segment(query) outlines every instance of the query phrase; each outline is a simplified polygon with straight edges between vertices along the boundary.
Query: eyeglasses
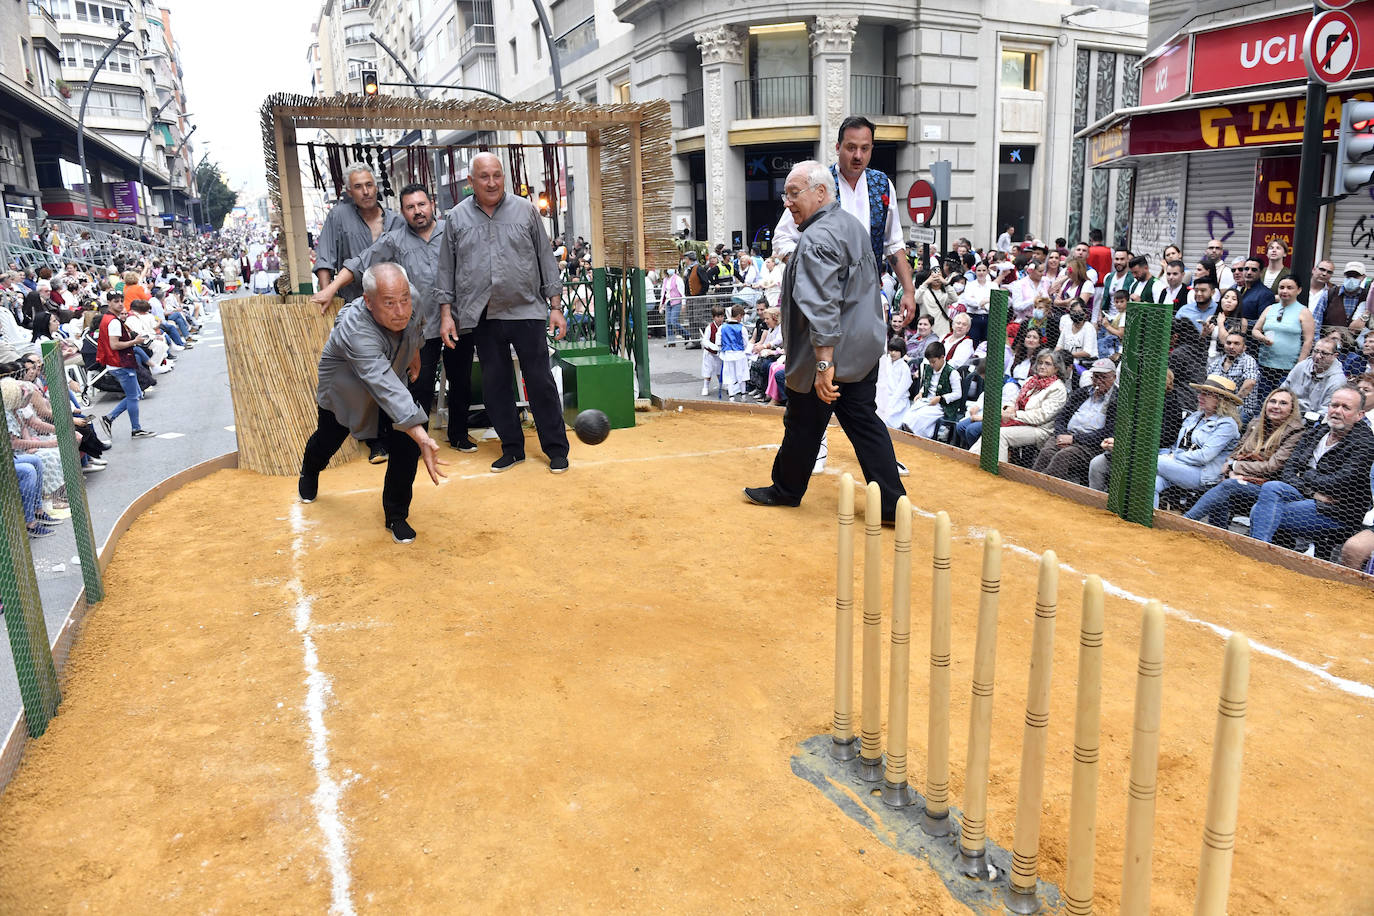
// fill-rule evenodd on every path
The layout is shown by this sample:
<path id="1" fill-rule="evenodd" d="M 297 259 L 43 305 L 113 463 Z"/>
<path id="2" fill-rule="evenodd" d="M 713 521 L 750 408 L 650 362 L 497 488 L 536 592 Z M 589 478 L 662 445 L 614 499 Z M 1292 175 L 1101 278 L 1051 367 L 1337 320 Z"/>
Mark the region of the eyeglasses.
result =
<path id="1" fill-rule="evenodd" d="M 803 189 L 785 190 L 781 197 L 781 202 L 785 204 L 795 202 L 799 196 L 810 188 L 801 188 Z"/>

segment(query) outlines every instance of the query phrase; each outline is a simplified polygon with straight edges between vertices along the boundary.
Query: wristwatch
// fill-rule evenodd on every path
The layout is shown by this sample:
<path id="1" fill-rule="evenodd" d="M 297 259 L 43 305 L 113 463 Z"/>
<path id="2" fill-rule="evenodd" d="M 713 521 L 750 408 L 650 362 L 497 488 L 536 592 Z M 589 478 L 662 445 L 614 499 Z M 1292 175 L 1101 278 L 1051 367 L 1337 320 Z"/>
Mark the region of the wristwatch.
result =
<path id="1" fill-rule="evenodd" d="M 830 361 L 824 360 L 819 360 L 816 364 L 816 372 L 823 372 L 831 368 L 832 364 Z"/>

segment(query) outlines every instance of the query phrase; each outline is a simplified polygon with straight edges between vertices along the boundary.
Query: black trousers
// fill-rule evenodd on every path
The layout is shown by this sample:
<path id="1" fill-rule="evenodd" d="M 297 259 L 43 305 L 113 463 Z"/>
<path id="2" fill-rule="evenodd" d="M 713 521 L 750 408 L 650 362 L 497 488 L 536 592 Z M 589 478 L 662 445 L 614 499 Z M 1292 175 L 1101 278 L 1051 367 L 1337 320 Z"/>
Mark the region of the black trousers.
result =
<path id="1" fill-rule="evenodd" d="M 419 446 L 405 432 L 392 428 L 389 419 L 385 422 L 386 433 L 380 437 L 389 454 L 384 480 L 382 500 L 385 521 L 389 523 L 407 518 L 412 497 L 414 481 L 420 455 Z M 324 470 L 350 433 L 348 428 L 340 424 L 333 413 L 317 405 L 318 415 L 317 428 L 306 443 L 302 465 L 302 474 L 317 474 Z"/>
<path id="2" fill-rule="evenodd" d="M 419 373 L 416 379 L 408 384 L 408 391 L 427 416 L 431 413 L 436 392 L 439 358 L 442 343 L 439 338 L 425 340 L 420 351 L 421 362 Z M 380 443 L 385 447 L 386 437 L 391 428 L 391 420 L 383 414 L 379 423 L 378 435 L 373 439 L 365 440 L 369 446 L 375 443 Z"/>
<path id="3" fill-rule="evenodd" d="M 475 351 L 475 332 L 459 336 L 454 348 L 442 347 L 442 356 L 447 384 L 448 423 L 447 437 L 450 444 L 455 445 L 462 443 L 468 434 L 468 420 L 471 401 L 471 376 L 473 359 Z"/>
<path id="4" fill-rule="evenodd" d="M 898 471 L 894 450 L 887 428 L 876 412 L 877 366 L 862 381 L 839 384 L 840 398 L 832 404 L 825 404 L 813 390 L 803 393 L 788 389 L 788 398 L 784 420 L 784 436 L 772 468 L 772 483 L 779 496 L 788 501 L 800 502 L 809 484 L 823 433 L 833 413 L 854 449 L 866 481 L 877 481 L 881 491 L 884 518 L 894 517 L 897 500 L 905 493 Z"/>
<path id="5" fill-rule="evenodd" d="M 567 457 L 569 448 L 559 396 L 550 368 L 544 321 L 538 319 L 518 320 L 489 319 L 483 314 L 474 333 L 476 352 L 482 368 L 483 398 L 487 414 L 501 441 L 503 454 L 524 458 L 525 444 L 516 404 L 514 368 L 510 353 L 512 346 L 520 363 L 529 405 L 534 418 L 542 450 L 548 458 Z"/>

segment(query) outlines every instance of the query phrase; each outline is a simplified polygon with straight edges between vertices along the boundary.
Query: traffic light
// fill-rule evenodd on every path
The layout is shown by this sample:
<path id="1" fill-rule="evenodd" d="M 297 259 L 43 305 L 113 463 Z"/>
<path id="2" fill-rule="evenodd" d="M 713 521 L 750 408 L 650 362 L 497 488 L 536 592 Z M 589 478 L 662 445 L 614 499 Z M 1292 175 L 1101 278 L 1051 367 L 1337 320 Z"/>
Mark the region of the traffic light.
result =
<path id="1" fill-rule="evenodd" d="M 1335 194 L 1352 193 L 1374 181 L 1374 163 L 1365 164 L 1374 154 L 1374 103 L 1350 101 L 1343 105 L 1338 137 Z"/>
<path id="2" fill-rule="evenodd" d="M 550 215 L 550 210 L 549 197 L 546 189 L 541 189 L 537 197 L 537 205 L 541 215 L 546 217 Z"/>
<path id="3" fill-rule="evenodd" d="M 378 75 L 376 70 L 365 69 L 361 71 L 362 78 L 363 94 L 369 96 L 374 96 L 378 94 L 379 90 Z"/>

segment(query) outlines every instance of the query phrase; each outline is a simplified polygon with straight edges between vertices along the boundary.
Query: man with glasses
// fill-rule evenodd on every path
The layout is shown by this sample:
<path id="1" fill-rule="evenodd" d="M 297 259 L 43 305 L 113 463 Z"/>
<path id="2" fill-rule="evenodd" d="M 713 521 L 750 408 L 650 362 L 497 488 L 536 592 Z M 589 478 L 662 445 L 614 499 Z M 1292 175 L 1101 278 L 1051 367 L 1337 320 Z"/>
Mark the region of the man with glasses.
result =
<path id="1" fill-rule="evenodd" d="M 1298 401 L 1301 412 L 1309 418 L 1324 419 L 1332 393 L 1346 384 L 1347 376 L 1336 357 L 1340 337 L 1334 334 L 1321 339 L 1315 344 L 1311 356 L 1298 362 L 1290 372 L 1283 384 L 1293 392 Z"/>
<path id="2" fill-rule="evenodd" d="M 1207 242 L 1204 256 L 1216 262 L 1215 270 L 1217 275 L 1218 290 L 1223 290 L 1235 287 L 1236 281 L 1233 272 L 1226 262 L 1225 257 L 1226 252 L 1221 241 L 1217 239 L 1212 239 Z"/>
<path id="3" fill-rule="evenodd" d="M 1312 304 L 1314 322 L 1319 329 L 1330 328 L 1351 328 L 1356 313 L 1371 295 L 1371 285 L 1367 279 L 1365 265 L 1360 261 L 1352 261 L 1345 265 L 1344 276 L 1339 286 L 1331 286 L 1317 298 L 1308 300 Z M 1314 269 L 1314 280 L 1318 273 L 1318 269 Z M 1322 262 L 1333 267 L 1330 261 Z"/>
<path id="4" fill-rule="evenodd" d="M 1333 288 L 1334 264 L 1331 260 L 1322 260 L 1314 266 L 1309 288 L 1307 302 L 1315 311 L 1319 304 Z"/>
<path id="5" fill-rule="evenodd" d="M 1249 257 L 1240 269 L 1241 275 L 1240 291 L 1242 316 L 1252 326 L 1267 308 L 1275 302 L 1274 292 L 1263 284 L 1264 263 L 1256 257 Z"/>

